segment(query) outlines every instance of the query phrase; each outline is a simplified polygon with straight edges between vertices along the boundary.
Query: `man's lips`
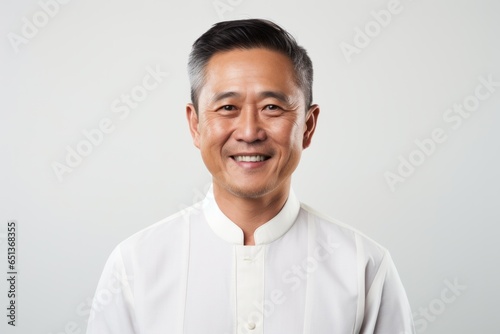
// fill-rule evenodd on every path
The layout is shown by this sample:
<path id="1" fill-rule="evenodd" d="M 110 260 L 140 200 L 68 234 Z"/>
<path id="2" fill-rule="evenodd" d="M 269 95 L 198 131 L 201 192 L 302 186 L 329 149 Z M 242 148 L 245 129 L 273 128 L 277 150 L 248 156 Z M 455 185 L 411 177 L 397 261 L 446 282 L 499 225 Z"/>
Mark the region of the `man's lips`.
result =
<path id="1" fill-rule="evenodd" d="M 231 155 L 230 157 L 234 160 L 238 162 L 261 162 L 269 159 L 270 157 L 269 155 L 261 154 L 250 154 L 245 153 L 241 154 Z"/>

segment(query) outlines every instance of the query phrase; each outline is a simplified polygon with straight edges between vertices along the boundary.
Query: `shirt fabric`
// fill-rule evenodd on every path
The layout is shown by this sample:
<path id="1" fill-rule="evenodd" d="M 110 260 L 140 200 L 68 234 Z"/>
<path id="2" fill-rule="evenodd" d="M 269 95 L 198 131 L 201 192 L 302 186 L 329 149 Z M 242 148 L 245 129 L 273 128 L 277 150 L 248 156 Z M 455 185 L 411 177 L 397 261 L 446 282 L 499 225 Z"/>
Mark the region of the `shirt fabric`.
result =
<path id="1" fill-rule="evenodd" d="M 256 229 L 254 235 L 255 245 L 245 247 L 242 230 L 222 213 L 215 201 L 212 187 L 204 200 L 161 221 L 135 234 L 122 242 L 114 249 L 106 263 L 96 291 L 86 334 L 271 334 L 345 334 L 349 333 L 408 334 L 415 333 L 409 303 L 395 266 L 387 250 L 351 227 L 330 218 L 325 217 L 298 201 L 292 189 L 283 208 L 274 218 Z"/>

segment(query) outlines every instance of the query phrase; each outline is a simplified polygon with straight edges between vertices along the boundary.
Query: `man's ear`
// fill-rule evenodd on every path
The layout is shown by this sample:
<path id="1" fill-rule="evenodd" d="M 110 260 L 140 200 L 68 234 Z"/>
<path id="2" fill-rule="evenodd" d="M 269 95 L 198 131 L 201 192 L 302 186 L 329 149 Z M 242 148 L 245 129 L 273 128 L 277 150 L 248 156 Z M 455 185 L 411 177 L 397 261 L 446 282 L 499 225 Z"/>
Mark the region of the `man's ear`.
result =
<path id="1" fill-rule="evenodd" d="M 311 106 L 307 112 L 306 117 L 304 129 L 303 142 L 303 149 L 309 147 L 311 143 L 312 137 L 316 128 L 317 121 L 320 111 L 320 109 L 318 105 L 315 104 Z"/>
<path id="2" fill-rule="evenodd" d="M 198 129 L 199 121 L 198 115 L 193 104 L 192 103 L 188 103 L 186 107 L 186 115 L 188 122 L 191 135 L 193 140 L 193 144 L 198 148 L 200 147 L 199 140 L 199 133 Z"/>

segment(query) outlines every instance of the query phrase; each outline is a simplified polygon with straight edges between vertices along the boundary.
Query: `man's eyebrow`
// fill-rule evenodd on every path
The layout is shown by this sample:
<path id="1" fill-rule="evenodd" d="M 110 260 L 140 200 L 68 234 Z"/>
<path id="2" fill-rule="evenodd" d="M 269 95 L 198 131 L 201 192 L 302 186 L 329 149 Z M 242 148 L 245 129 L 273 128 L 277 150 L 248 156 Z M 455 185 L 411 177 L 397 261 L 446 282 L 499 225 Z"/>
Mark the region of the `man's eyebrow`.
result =
<path id="1" fill-rule="evenodd" d="M 228 91 L 226 92 L 222 92 L 215 94 L 211 100 L 212 103 L 214 103 L 227 98 L 235 97 L 239 97 L 242 95 L 238 93 L 233 91 Z"/>
<path id="2" fill-rule="evenodd" d="M 288 105 L 292 105 L 292 102 L 289 97 L 289 96 L 281 92 L 275 91 L 263 91 L 258 94 L 259 98 L 263 99 L 266 98 L 274 98 Z M 233 91 L 229 91 L 225 92 L 222 92 L 215 94 L 211 100 L 212 104 L 213 103 L 217 102 L 226 98 L 228 98 L 237 97 L 235 98 L 241 97 L 241 94 Z"/>
<path id="3" fill-rule="evenodd" d="M 287 105 L 289 105 L 293 104 L 289 96 L 281 92 L 273 91 L 266 91 L 259 93 L 259 97 L 262 98 L 274 98 L 278 100 Z"/>

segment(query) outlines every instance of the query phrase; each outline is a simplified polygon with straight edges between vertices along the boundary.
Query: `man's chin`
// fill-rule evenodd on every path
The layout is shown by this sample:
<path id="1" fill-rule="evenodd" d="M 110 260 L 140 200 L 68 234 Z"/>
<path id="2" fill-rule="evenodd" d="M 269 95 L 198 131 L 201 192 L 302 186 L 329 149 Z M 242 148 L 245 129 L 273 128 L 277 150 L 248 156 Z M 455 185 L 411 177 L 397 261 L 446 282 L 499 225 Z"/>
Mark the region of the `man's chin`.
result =
<path id="1" fill-rule="evenodd" d="M 264 196 L 268 194 L 272 191 L 272 188 L 264 185 L 261 186 L 253 184 L 254 185 L 235 185 L 229 184 L 231 185 L 226 185 L 225 189 L 230 193 L 235 196 L 241 198 L 256 199 Z"/>

